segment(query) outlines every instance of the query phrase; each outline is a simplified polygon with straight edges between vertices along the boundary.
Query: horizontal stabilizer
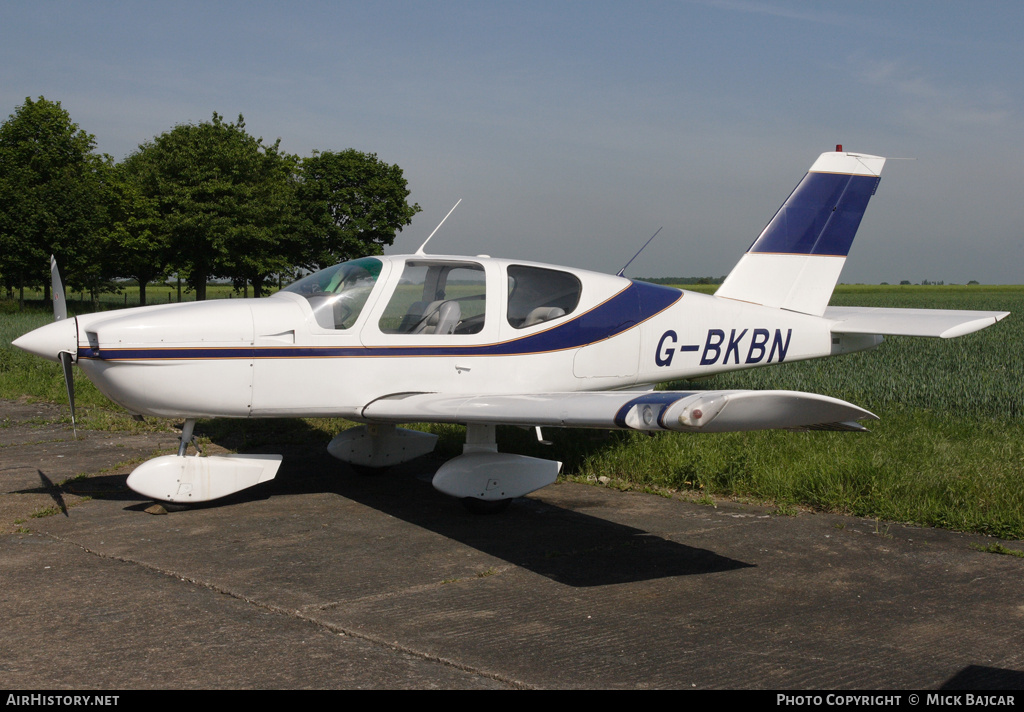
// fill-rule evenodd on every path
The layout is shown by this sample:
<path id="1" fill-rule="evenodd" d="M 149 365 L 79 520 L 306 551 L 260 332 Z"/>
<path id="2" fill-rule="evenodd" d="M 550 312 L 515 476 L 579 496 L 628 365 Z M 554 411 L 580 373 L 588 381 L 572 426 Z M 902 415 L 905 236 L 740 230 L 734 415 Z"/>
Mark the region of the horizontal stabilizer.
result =
<path id="1" fill-rule="evenodd" d="M 987 327 L 1008 316 L 1009 312 L 957 310 L 845 307 L 828 307 L 823 314 L 824 318 L 835 321 L 830 332 L 838 334 L 867 334 L 949 338 L 968 334 Z"/>
<path id="2" fill-rule="evenodd" d="M 525 395 L 455 396 L 425 393 L 403 394 L 381 398 L 364 407 L 363 418 L 388 422 L 412 422 L 421 420 L 467 424 L 473 423 L 659 431 L 722 432 L 774 429 L 857 429 L 856 420 L 877 419 L 872 413 L 844 401 L 816 394 L 791 391 L 652 391 L 638 394 L 634 391 L 603 391 Z"/>

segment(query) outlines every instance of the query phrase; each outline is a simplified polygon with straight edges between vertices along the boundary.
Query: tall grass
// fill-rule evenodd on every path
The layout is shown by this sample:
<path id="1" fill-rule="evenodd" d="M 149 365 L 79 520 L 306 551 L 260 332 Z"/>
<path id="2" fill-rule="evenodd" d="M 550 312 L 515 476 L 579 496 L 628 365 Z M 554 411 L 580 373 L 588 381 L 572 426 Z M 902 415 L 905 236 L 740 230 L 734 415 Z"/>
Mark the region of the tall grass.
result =
<path id="1" fill-rule="evenodd" d="M 751 498 L 760 501 L 807 506 L 818 510 L 986 533 L 1013 539 L 1024 537 L 1024 427 L 1018 422 L 1008 426 L 995 420 L 958 421 L 921 410 L 887 412 L 869 434 L 760 432 L 701 435 L 667 433 L 649 437 L 636 433 L 616 434 L 612 446 L 587 453 L 568 465 L 579 477 L 610 476 L 640 486 L 654 486 L 697 493 Z"/>

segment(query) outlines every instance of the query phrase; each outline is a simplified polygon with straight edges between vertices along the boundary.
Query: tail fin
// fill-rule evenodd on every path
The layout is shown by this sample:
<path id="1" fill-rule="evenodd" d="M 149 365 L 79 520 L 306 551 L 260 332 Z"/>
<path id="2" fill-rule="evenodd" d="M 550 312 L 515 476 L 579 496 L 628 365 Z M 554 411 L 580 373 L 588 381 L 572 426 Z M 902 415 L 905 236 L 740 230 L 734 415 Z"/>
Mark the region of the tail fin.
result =
<path id="1" fill-rule="evenodd" d="M 869 200 L 876 190 L 885 158 L 844 152 L 839 145 L 836 151 L 822 154 L 717 291 L 717 296 L 820 316 L 824 313 Z"/>

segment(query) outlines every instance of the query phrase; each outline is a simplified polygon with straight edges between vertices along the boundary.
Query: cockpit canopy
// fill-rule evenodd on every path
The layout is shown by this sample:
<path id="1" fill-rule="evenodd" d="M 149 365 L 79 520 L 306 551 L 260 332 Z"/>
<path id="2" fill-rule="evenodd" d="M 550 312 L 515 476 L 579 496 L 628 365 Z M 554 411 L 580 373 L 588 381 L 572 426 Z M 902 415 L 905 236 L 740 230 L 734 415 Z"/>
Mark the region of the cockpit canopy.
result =
<path id="1" fill-rule="evenodd" d="M 507 323 L 515 329 L 524 329 L 571 314 L 577 309 L 583 287 L 578 277 L 569 272 L 536 265 L 510 264 L 505 265 L 505 287 L 489 278 L 484 265 L 476 261 L 427 256 L 406 259 L 377 322 L 377 328 L 384 334 L 458 335 L 480 333 L 484 330 L 487 300 L 497 298 L 505 288 Z M 300 295 L 308 300 L 319 326 L 332 330 L 347 330 L 356 323 L 382 272 L 383 259 L 365 257 L 339 264 L 306 276 L 282 290 Z"/>
<path id="2" fill-rule="evenodd" d="M 376 258 L 365 257 L 336 265 L 311 274 L 293 283 L 282 290 L 299 294 L 308 300 L 312 308 L 317 322 L 321 327 L 329 329 L 348 329 L 356 322 L 381 272 L 382 262 Z"/>

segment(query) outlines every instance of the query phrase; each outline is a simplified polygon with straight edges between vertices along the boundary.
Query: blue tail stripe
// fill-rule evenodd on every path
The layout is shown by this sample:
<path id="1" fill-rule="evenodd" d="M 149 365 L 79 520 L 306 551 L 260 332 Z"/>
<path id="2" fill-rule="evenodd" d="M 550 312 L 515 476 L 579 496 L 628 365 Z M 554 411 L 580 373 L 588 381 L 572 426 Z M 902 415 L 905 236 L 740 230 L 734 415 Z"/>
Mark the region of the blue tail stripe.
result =
<path id="1" fill-rule="evenodd" d="M 749 250 L 748 252 L 847 256 L 869 200 L 876 190 L 880 178 L 876 176 L 853 175 L 811 172 L 807 174 Z"/>

